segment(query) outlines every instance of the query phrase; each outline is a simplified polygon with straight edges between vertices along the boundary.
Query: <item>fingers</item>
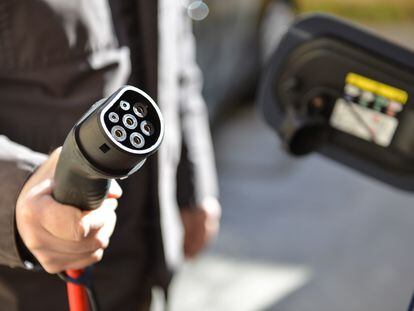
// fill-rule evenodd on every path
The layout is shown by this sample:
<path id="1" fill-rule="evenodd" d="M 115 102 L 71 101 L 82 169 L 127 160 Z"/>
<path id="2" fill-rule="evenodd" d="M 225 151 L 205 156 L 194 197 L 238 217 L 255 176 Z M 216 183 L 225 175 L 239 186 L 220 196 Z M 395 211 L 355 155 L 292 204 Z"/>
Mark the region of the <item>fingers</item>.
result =
<path id="1" fill-rule="evenodd" d="M 213 198 L 205 198 L 199 208 L 205 211 L 206 215 L 205 227 L 206 229 L 206 238 L 207 242 L 214 238 L 218 233 L 220 225 L 221 213 L 221 208 L 220 204 L 217 199 Z"/>
<path id="2" fill-rule="evenodd" d="M 102 258 L 104 253 L 103 249 L 98 250 L 87 257 L 70 263 L 65 265 L 63 270 L 74 269 L 82 269 L 93 264 L 102 260 Z"/>
<path id="3" fill-rule="evenodd" d="M 52 196 L 53 178 L 60 152 L 58 148 L 49 158 L 29 179 L 24 186 L 18 198 L 16 206 L 16 221 L 17 229 L 24 243 L 47 271 L 53 273 L 68 269 L 76 269 L 84 267 L 100 260 L 114 230 L 116 219 L 115 210 L 117 206 L 117 200 L 122 194 L 121 188 L 115 181 L 111 182 L 108 198 L 104 200 L 102 204 L 98 209 L 91 211 L 82 211 L 73 206 L 58 203 Z"/>
<path id="4" fill-rule="evenodd" d="M 122 195 L 122 190 L 118 183 L 114 180 L 111 180 L 111 182 L 108 194 L 108 198 L 114 198 L 119 199 Z"/>
<path id="5" fill-rule="evenodd" d="M 221 213 L 221 207 L 217 200 L 212 198 L 210 199 L 203 200 L 202 204 L 196 207 L 188 209 L 183 209 L 181 212 L 182 219 L 185 231 L 184 242 L 184 253 L 187 258 L 193 258 L 201 252 L 211 241 L 217 234 L 219 229 Z"/>
<path id="6" fill-rule="evenodd" d="M 208 197 L 201 202 L 199 209 L 200 208 L 201 208 L 205 210 L 209 216 L 210 217 L 217 219 L 220 219 L 221 217 L 221 208 L 220 204 L 216 198 Z"/>
<path id="7" fill-rule="evenodd" d="M 41 232 L 37 232 L 34 237 L 26 241 L 29 248 L 47 272 L 54 273 L 68 269 L 76 269 L 83 268 L 102 259 L 104 249 L 108 247 L 111 234 L 112 236 L 116 221 L 116 215 L 114 209 L 104 205 L 94 212 L 84 213 L 84 222 L 88 228 L 84 232 L 88 231 L 88 234 L 83 238 L 77 241 L 71 240 L 65 240 L 57 237 L 49 231 L 42 228 Z M 117 200 L 110 199 L 109 202 Z"/>
<path id="8" fill-rule="evenodd" d="M 69 241 L 59 239 L 55 237 L 48 232 L 44 230 L 40 230 L 36 234 L 36 238 L 31 238 L 27 240 L 27 245 L 32 252 L 38 252 L 49 251 L 66 254 L 81 254 L 93 252 L 99 249 L 104 249 L 108 248 L 110 236 L 106 235 L 105 236 L 101 236 L 99 231 L 89 235 L 88 237 L 83 240 L 79 242 Z"/>
<path id="9" fill-rule="evenodd" d="M 81 225 L 82 226 L 81 231 L 83 231 L 83 235 L 86 236 L 93 230 L 97 230 L 103 227 L 108 226 L 113 230 L 113 226 L 115 225 L 116 220 L 116 216 L 115 211 L 119 202 L 115 199 L 106 199 L 99 208 L 92 211 L 82 212 Z"/>
<path id="10" fill-rule="evenodd" d="M 206 238 L 206 242 L 208 242 L 214 238 L 218 233 L 220 225 L 220 218 L 212 215 L 208 215 L 206 219 L 205 225 L 206 235 L 205 240 Z"/>
<path id="11" fill-rule="evenodd" d="M 114 211 L 117 206 L 117 199 L 106 199 L 98 209 L 89 212 L 83 212 L 75 207 L 58 203 L 50 196 L 42 196 L 39 200 L 38 204 L 36 207 L 37 216 L 42 227 L 52 235 L 60 239 L 70 241 L 81 241 L 86 238 L 91 230 L 97 230 L 104 226 L 106 222 L 113 224 L 116 219 Z"/>
<path id="12" fill-rule="evenodd" d="M 38 254 L 37 257 L 43 268 L 49 273 L 57 273 L 65 270 L 72 269 L 80 269 L 84 268 L 101 260 L 103 256 L 104 250 L 99 248 L 98 250 L 92 252 L 80 254 L 69 254 L 61 253 L 50 251 L 44 251 Z"/>

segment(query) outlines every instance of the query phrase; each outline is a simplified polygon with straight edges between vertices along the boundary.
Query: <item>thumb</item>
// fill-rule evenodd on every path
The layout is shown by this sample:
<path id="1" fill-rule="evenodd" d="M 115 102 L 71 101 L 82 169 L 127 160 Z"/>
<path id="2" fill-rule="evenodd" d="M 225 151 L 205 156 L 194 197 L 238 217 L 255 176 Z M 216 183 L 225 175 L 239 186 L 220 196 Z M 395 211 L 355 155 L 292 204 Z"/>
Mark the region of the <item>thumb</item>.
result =
<path id="1" fill-rule="evenodd" d="M 111 182 L 108 194 L 108 198 L 113 198 L 117 199 L 121 197 L 122 195 L 122 189 L 119 184 L 118 184 L 116 180 L 112 179 Z"/>
<path id="2" fill-rule="evenodd" d="M 112 222 L 112 216 L 115 216 L 114 211 L 117 206 L 117 199 L 106 199 L 99 208 L 91 211 L 82 212 L 81 224 L 83 228 L 83 233 L 85 237 L 91 232 L 100 229 L 106 225 Z"/>

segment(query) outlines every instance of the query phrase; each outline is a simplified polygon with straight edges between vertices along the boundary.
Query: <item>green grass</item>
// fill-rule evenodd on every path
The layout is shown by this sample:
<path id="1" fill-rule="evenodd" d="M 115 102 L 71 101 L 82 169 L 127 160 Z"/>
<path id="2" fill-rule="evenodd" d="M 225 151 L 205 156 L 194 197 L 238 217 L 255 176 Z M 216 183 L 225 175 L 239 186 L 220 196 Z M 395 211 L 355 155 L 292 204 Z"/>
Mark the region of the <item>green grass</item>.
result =
<path id="1" fill-rule="evenodd" d="M 392 1 L 377 3 L 370 1 L 365 1 L 361 0 L 360 2 L 342 0 L 341 2 L 329 0 L 311 0 L 305 1 L 303 0 L 299 2 L 299 7 L 301 12 L 321 11 L 333 13 L 345 17 L 363 21 L 378 22 L 414 21 L 414 1 Z"/>

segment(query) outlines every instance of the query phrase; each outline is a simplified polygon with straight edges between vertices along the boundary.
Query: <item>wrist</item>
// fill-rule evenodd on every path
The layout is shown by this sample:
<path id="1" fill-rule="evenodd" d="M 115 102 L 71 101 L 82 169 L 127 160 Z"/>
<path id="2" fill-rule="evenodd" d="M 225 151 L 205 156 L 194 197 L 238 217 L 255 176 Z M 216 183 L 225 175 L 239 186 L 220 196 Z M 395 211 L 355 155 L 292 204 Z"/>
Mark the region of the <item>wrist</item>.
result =
<path id="1" fill-rule="evenodd" d="M 17 229 L 16 223 L 15 225 L 15 238 L 17 251 L 23 265 L 27 270 L 41 270 L 42 268 L 40 264 L 35 257 L 30 251 L 25 244 L 22 239 Z"/>

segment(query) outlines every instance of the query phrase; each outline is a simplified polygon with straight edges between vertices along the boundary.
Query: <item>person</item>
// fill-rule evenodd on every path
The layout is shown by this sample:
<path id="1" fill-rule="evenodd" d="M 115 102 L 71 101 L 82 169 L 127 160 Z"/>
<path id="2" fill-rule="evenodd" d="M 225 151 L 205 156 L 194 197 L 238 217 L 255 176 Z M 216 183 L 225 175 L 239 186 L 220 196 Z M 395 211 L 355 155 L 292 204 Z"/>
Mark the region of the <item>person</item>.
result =
<path id="1" fill-rule="evenodd" d="M 194 41 L 183 1 L 106 0 L 27 0 L 23 1 L 3 0 L 0 5 L 0 181 L 0 309 L 5 310 L 61 310 L 67 307 L 65 284 L 54 273 L 67 269 L 80 268 L 94 263 L 94 277 L 97 296 L 103 310 L 149 310 L 152 289 L 156 285 L 166 290 L 173 273 L 185 256 L 194 257 L 218 230 L 220 211 L 212 147 L 206 111 L 201 94 L 201 76 L 194 59 Z M 158 102 L 165 120 L 165 138 L 160 150 L 135 175 L 112 186 L 109 196 L 95 212 L 82 212 L 75 207 L 60 204 L 52 198 L 53 174 L 59 154 L 59 149 L 71 127 L 94 102 L 110 94 L 127 82 L 146 91 Z"/>

